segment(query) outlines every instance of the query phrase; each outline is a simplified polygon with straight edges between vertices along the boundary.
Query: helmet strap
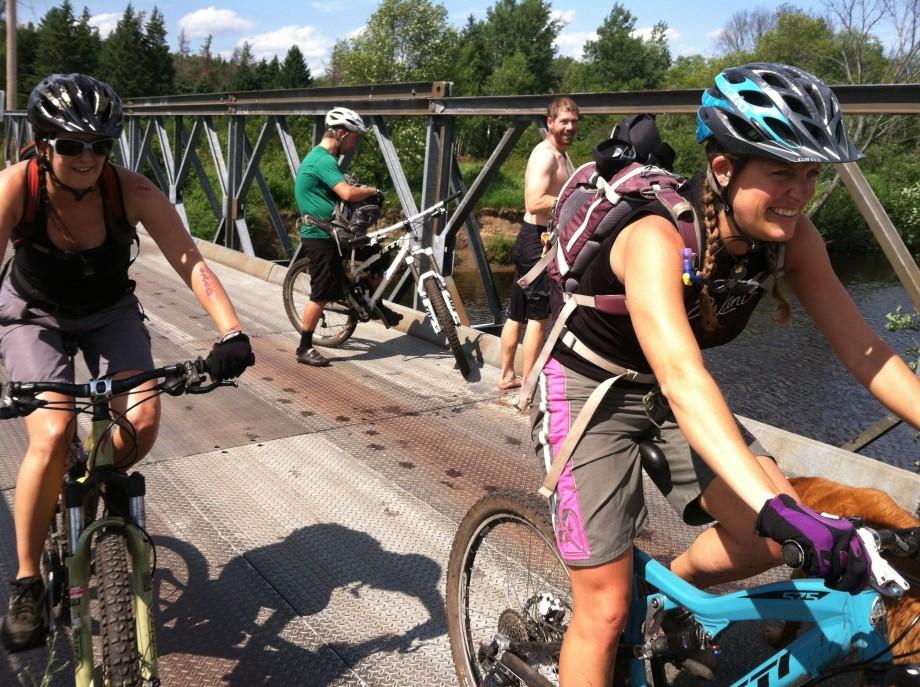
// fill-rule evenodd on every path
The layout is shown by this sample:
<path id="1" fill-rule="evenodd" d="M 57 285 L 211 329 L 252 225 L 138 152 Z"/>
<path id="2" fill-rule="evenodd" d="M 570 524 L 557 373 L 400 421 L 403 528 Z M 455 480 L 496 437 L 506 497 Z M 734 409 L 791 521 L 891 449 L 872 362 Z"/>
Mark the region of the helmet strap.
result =
<path id="1" fill-rule="evenodd" d="M 72 194 L 78 202 L 97 188 L 97 183 L 85 189 L 77 189 L 62 182 L 54 172 L 50 163 L 45 156 L 41 156 L 41 162 L 42 168 L 48 173 L 55 186 Z"/>
<path id="2" fill-rule="evenodd" d="M 757 241 L 741 228 L 734 216 L 733 208 L 727 194 L 729 184 L 724 187 L 719 184 L 712 169 L 711 165 L 708 165 L 706 174 L 707 178 L 707 182 L 717 197 L 719 202 L 720 208 L 724 213 L 727 220 L 737 236 L 731 238 L 730 240 L 741 240 L 747 243 L 750 251 L 757 247 Z M 745 161 L 738 160 L 735 165 L 733 176 L 735 176 Z"/>

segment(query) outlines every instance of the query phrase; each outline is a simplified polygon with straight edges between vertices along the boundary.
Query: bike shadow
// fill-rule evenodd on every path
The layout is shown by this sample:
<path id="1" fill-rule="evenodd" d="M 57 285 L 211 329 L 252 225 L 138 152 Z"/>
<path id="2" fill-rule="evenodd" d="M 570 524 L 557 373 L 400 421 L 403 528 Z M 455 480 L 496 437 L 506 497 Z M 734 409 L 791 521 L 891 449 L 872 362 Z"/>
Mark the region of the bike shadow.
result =
<path id="1" fill-rule="evenodd" d="M 319 524 L 298 529 L 277 543 L 253 549 L 226 562 L 216 579 L 211 579 L 208 561 L 193 545 L 168 537 L 155 537 L 163 564 L 156 580 L 160 604 L 157 619 L 162 674 L 166 683 L 175 665 L 175 677 L 185 676 L 186 654 L 195 663 L 210 664 L 206 672 L 225 684 L 240 686 L 290 684 L 292 675 L 309 676 L 303 683 L 323 687 L 358 669 L 361 662 L 376 653 L 413 653 L 427 641 L 443 636 L 446 630 L 443 599 L 438 587 L 442 568 L 427 556 L 388 552 L 370 535 L 336 524 Z M 428 618 L 407 627 L 406 608 L 420 605 Z M 380 592 L 397 593 L 404 598 L 394 599 Z"/>

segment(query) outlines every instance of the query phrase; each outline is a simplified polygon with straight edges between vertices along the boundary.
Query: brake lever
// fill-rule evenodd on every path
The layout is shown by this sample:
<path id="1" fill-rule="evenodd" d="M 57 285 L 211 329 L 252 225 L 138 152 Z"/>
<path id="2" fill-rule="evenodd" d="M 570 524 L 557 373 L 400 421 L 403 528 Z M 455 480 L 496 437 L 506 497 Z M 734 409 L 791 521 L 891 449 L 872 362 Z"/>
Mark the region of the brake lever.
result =
<path id="1" fill-rule="evenodd" d="M 877 534 L 869 528 L 859 528 L 857 533 L 863 543 L 871 561 L 871 586 L 884 596 L 900 598 L 911 588 L 906 581 L 881 555 L 879 551 L 879 539 Z"/>
<path id="2" fill-rule="evenodd" d="M 239 386 L 238 382 L 231 380 L 225 380 L 223 381 L 218 381 L 203 385 L 199 385 L 187 387 L 186 393 L 191 394 L 202 394 L 207 393 L 218 387 L 227 386 L 237 388 Z"/>

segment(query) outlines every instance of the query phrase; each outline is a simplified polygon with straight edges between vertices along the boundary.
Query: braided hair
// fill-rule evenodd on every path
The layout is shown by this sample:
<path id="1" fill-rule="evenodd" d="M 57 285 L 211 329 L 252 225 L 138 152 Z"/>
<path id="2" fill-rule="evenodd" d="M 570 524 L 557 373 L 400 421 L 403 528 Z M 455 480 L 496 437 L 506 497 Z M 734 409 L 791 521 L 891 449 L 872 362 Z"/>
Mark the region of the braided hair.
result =
<path id="1" fill-rule="evenodd" d="M 711 331 L 718 325 L 709 290 L 708 282 L 715 265 L 715 257 L 724 244 L 719 231 L 719 210 L 731 211 L 724 198 L 713 187 L 708 177 L 703 183 L 702 201 L 703 205 L 703 224 L 706 231 L 706 251 L 701 261 L 701 275 L 703 285 L 699 297 L 699 304 L 704 330 Z M 787 325 L 791 318 L 791 306 L 786 295 L 779 268 L 781 243 L 765 243 L 768 268 L 773 278 L 771 295 L 776 303 L 773 319 L 780 324 Z M 706 141 L 706 151 L 709 165 L 716 156 L 726 156 L 734 165 L 734 178 L 747 160 L 725 153 L 713 138 Z M 726 192 L 727 187 L 721 191 Z"/>

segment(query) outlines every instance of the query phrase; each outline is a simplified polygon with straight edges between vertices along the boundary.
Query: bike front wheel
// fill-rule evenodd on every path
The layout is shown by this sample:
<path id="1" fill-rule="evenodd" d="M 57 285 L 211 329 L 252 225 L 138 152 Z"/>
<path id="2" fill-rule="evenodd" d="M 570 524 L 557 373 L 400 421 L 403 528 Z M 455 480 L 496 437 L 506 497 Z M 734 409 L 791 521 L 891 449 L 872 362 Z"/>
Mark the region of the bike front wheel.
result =
<path id="1" fill-rule="evenodd" d="M 358 319 L 357 314 L 347 301 L 335 301 L 326 303 L 314 333 L 313 344 L 325 347 L 335 347 L 341 345 L 351 337 L 357 325 Z M 288 269 L 282 286 L 285 309 L 291 323 L 298 332 L 302 332 L 302 319 L 305 308 L 310 300 L 311 289 L 308 258 L 303 258 L 292 264 Z"/>
<path id="2" fill-rule="evenodd" d="M 462 687 L 489 687 L 493 685 L 522 685 L 528 687 L 546 687 L 558 684 L 558 662 L 561 643 L 572 614 L 572 599 L 567 569 L 558 554 L 546 502 L 537 497 L 515 492 L 496 492 L 478 501 L 462 520 L 452 546 L 448 565 L 446 597 L 449 641 L 456 671 Z"/>
<path id="3" fill-rule="evenodd" d="M 95 563 L 97 594 L 99 599 L 100 629 L 102 637 L 103 671 L 103 684 L 118 687 L 139 685 L 141 681 L 139 655 L 137 648 L 134 598 L 131 581 L 131 572 L 125 539 L 119 529 L 103 529 L 97 534 L 95 540 Z"/>
<path id="4" fill-rule="evenodd" d="M 465 378 L 470 373 L 470 365 L 461 345 L 455 323 L 442 293 L 438 280 L 434 277 L 427 277 L 423 285 L 438 323 L 445 335 L 450 349 L 456 361 L 458 369 Z"/>

